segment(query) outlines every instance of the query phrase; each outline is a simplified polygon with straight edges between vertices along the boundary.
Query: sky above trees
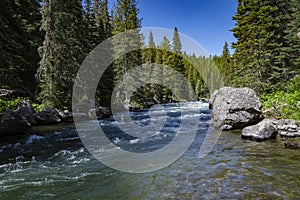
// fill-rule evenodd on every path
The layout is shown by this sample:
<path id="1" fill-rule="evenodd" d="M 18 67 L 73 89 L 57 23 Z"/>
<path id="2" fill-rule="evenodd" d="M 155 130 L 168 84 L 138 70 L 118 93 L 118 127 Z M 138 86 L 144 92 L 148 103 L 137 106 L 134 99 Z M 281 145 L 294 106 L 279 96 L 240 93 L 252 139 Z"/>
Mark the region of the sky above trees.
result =
<path id="1" fill-rule="evenodd" d="M 178 28 L 179 32 L 183 33 L 194 39 L 207 50 L 210 55 L 220 55 L 222 52 L 223 46 L 226 40 L 229 44 L 235 41 L 234 35 L 230 31 L 234 26 L 234 22 L 232 18 L 236 11 L 237 4 L 236 0 L 208 0 L 210 1 L 202 0 L 188 0 L 184 1 L 180 0 L 138 0 L 138 7 L 140 11 L 139 17 L 143 18 L 142 23 L 142 27 L 159 27 L 171 29 L 173 30 L 175 26 Z M 163 39 L 161 38 L 154 38 L 157 44 Z M 115 1 L 113 0 L 109 2 L 111 8 Z"/>

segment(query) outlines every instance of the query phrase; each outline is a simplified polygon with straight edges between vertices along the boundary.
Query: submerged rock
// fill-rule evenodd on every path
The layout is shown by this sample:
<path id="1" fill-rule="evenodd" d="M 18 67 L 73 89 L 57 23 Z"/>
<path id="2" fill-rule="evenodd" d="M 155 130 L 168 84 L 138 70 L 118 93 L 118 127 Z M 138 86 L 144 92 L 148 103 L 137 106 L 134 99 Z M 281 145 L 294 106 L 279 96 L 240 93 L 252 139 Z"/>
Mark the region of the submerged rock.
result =
<path id="1" fill-rule="evenodd" d="M 285 142 L 284 144 L 286 148 L 296 149 L 300 149 L 300 143 L 289 142 Z"/>
<path id="2" fill-rule="evenodd" d="M 259 141 L 262 141 L 270 139 L 276 139 L 276 137 L 278 133 L 278 131 L 275 124 L 272 120 L 265 119 L 259 123 L 258 124 L 246 127 L 242 130 L 242 136 L 240 136 L 244 139 L 247 139 Z"/>
<path id="3" fill-rule="evenodd" d="M 261 108 L 262 108 L 262 104 L 260 100 L 255 91 L 249 88 L 240 88 L 224 87 L 219 90 L 214 92 L 211 97 L 209 101 L 210 106 L 213 110 L 212 113 L 212 117 L 215 127 L 221 127 L 222 130 L 241 129 L 247 126 L 256 124 L 264 119 Z"/>

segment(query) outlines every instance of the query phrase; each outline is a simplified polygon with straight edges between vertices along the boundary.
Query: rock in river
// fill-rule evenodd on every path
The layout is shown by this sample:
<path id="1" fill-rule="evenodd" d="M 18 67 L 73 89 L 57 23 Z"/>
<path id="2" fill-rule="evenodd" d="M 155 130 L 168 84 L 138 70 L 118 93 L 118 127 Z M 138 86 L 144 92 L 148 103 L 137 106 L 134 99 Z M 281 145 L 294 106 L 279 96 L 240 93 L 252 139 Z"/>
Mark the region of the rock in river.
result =
<path id="1" fill-rule="evenodd" d="M 212 113 L 212 117 L 215 127 L 221 127 L 222 130 L 241 129 L 247 126 L 256 124 L 264 118 L 262 112 L 261 107 L 262 109 L 262 104 L 260 100 L 255 91 L 249 88 L 240 88 L 224 87 L 219 90 L 214 92 L 209 102 L 213 110 Z"/>
<path id="2" fill-rule="evenodd" d="M 276 137 L 278 133 L 278 131 L 275 124 L 272 120 L 266 119 L 256 125 L 245 127 L 242 131 L 242 136 L 240 136 L 244 139 L 249 139 L 258 141 L 262 141 L 270 139 L 276 139 Z"/>
<path id="3" fill-rule="evenodd" d="M 17 135 L 26 134 L 30 132 L 31 132 L 30 124 L 29 124 L 24 120 L 20 114 L 16 112 L 11 110 L 7 110 L 2 114 L 2 118 L 0 122 L 0 134 L 1 136 L 12 135 Z"/>
<path id="4" fill-rule="evenodd" d="M 295 149 L 300 149 L 300 143 L 298 142 L 299 143 L 289 142 L 288 141 L 284 143 L 284 144 L 286 148 Z"/>
<path id="5" fill-rule="evenodd" d="M 19 105 L 16 111 L 15 111 L 17 115 L 18 115 L 30 126 L 36 125 L 36 122 L 33 116 L 33 115 L 35 112 L 34 108 L 33 107 L 30 102 L 31 101 L 22 101 Z"/>
<path id="6" fill-rule="evenodd" d="M 36 121 L 38 125 L 43 124 L 53 124 L 61 122 L 61 119 L 58 112 L 55 109 L 51 108 L 46 108 L 41 111 L 37 113 L 36 112 L 33 116 Z"/>

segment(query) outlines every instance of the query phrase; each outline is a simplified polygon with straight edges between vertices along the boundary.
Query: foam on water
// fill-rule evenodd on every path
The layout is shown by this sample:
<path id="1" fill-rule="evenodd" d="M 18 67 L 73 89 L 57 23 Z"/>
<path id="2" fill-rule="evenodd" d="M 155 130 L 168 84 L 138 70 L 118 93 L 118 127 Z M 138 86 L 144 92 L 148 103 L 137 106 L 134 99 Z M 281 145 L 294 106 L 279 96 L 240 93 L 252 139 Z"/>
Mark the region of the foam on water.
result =
<path id="1" fill-rule="evenodd" d="M 30 135 L 27 140 L 26 143 L 28 145 L 34 143 L 32 142 L 38 141 L 44 139 L 44 137 L 36 135 Z"/>

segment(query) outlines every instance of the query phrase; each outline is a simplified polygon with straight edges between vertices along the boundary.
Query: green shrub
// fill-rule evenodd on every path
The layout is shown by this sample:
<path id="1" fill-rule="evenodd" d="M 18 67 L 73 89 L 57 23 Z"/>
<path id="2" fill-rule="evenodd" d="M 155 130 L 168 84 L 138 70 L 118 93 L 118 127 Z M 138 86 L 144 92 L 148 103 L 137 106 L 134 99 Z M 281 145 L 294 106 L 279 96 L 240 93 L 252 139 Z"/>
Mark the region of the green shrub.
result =
<path id="1" fill-rule="evenodd" d="M 43 110 L 46 106 L 43 104 L 39 104 L 33 103 L 32 105 L 36 112 L 39 112 Z"/>
<path id="2" fill-rule="evenodd" d="M 8 100 L 2 99 L 0 97 L 0 114 L 1 114 L 5 111 L 9 109 L 13 110 L 16 109 L 20 102 L 24 100 L 24 98 L 22 98 L 18 97 L 18 98 L 12 100 Z"/>
<path id="3" fill-rule="evenodd" d="M 269 109 L 273 107 L 272 104 L 276 106 L 283 116 L 280 116 L 274 111 L 267 113 L 267 116 L 272 117 L 277 116 L 275 117 L 282 118 L 287 118 L 291 119 L 300 120 L 300 88 L 300 80 L 299 76 L 296 76 L 296 77 L 292 79 L 286 84 L 285 91 L 281 90 L 275 91 L 271 94 L 261 95 L 261 100 L 263 104 L 263 110 Z M 286 106 L 282 106 L 285 105 L 286 103 Z"/>

